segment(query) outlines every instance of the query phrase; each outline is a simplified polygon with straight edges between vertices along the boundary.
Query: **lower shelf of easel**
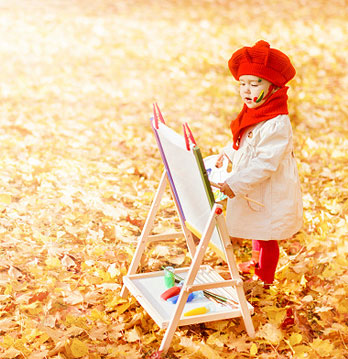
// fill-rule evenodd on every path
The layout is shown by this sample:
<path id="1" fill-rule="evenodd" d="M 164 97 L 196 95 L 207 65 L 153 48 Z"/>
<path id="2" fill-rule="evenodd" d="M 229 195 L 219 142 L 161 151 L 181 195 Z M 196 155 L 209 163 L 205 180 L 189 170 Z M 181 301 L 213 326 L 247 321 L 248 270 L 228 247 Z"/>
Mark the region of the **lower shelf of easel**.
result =
<path id="1" fill-rule="evenodd" d="M 160 298 L 160 296 L 166 289 L 164 282 L 164 271 L 158 271 L 156 272 L 144 273 L 125 276 L 123 279 L 126 287 L 142 306 L 157 324 L 161 328 L 167 328 L 177 306 Z M 242 316 L 239 304 L 233 306 L 217 304 L 204 297 L 185 304 L 183 313 L 195 308 L 208 305 L 213 309 L 205 314 L 197 315 L 186 317 L 182 315 L 180 320 L 178 326 L 234 318 Z M 223 281 L 222 277 L 208 265 L 202 265 L 199 270 L 195 280 L 193 284 L 200 284 Z M 239 303 L 238 297 L 234 288 L 228 287 L 208 290 L 214 293 L 225 297 Z M 186 268 L 174 269 L 176 273 L 185 279 L 190 268 Z M 248 302 L 248 308 L 253 314 L 253 307 Z"/>

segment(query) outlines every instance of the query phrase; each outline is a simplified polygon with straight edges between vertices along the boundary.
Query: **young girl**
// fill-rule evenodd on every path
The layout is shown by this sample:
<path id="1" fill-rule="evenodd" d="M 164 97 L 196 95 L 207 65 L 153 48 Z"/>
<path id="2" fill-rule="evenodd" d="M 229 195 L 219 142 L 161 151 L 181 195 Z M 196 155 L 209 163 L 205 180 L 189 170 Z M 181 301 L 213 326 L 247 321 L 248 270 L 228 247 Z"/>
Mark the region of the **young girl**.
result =
<path id="1" fill-rule="evenodd" d="M 254 267 L 255 273 L 267 286 L 273 282 L 279 256 L 278 241 L 291 238 L 302 227 L 302 202 L 300 184 L 293 149 L 291 122 L 288 115 L 286 83 L 294 77 L 296 72 L 288 57 L 280 51 L 272 48 L 267 42 L 261 40 L 252 47 L 243 47 L 234 53 L 228 63 L 231 73 L 240 84 L 240 95 L 244 104 L 243 109 L 231 124 L 233 143 L 225 148 L 216 165 L 221 167 L 224 155 L 232 162 L 232 173 L 221 186 L 221 192 L 228 196 L 226 219 L 230 236 L 234 238 L 252 239 L 252 257 L 250 261 L 239 265 L 241 272 L 248 273 Z"/>

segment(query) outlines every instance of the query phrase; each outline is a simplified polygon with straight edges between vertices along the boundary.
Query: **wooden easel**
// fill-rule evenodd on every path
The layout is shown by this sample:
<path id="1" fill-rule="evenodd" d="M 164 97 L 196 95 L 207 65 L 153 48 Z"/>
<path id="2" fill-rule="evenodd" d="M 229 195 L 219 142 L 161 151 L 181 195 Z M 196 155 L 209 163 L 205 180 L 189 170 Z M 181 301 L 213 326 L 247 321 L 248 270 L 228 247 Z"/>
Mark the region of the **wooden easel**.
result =
<path id="1" fill-rule="evenodd" d="M 127 274 L 123 279 L 124 283 L 121 294 L 124 299 L 130 291 L 138 301 L 161 328 L 167 328 L 160 347 L 159 351 L 164 354 L 168 351 L 175 331 L 178 326 L 238 317 L 243 317 L 246 330 L 250 337 L 255 337 L 255 332 L 251 317 L 254 308 L 246 301 L 242 280 L 239 275 L 234 256 L 232 243 L 231 243 L 221 205 L 210 201 L 210 211 L 202 232 L 197 229 L 181 215 L 182 211 L 177 193 L 175 191 L 174 183 L 167 165 L 163 173 L 146 221 L 137 245 L 135 253 Z M 178 238 L 184 236 L 192 259 L 191 265 L 187 268 L 179 268 L 174 271 L 185 279 L 176 305 L 170 304 L 160 298 L 160 294 L 165 290 L 163 282 L 164 271 L 136 274 L 142 256 L 148 243 L 156 241 Z M 151 235 L 154 226 L 154 222 L 167 184 L 169 184 L 172 196 L 179 215 L 182 232 L 171 234 Z M 213 311 L 203 314 L 191 316 L 183 316 L 184 308 L 192 304 L 187 302 L 189 294 L 198 290 L 212 291 L 227 298 L 236 305 L 231 306 L 216 305 Z M 222 243 L 223 256 L 227 263 L 231 279 L 225 280 L 209 266 L 201 265 L 208 246 L 212 238 L 216 228 Z M 196 248 L 193 239 L 192 232 L 201 240 Z M 197 162 L 202 162 L 197 157 L 194 150 Z M 189 151 L 188 139 L 187 139 L 186 144 Z M 207 192 L 211 192 L 210 184 Z M 205 166 L 198 163 L 199 167 Z M 207 186 L 207 179 L 204 184 Z"/>
<path id="2" fill-rule="evenodd" d="M 221 205 L 215 204 L 212 209 L 210 218 L 202 235 L 198 246 L 195 251 L 191 232 L 187 228 L 185 224 L 181 223 L 183 233 L 179 233 L 159 235 L 150 235 L 161 200 L 168 182 L 166 172 L 164 171 L 154 199 L 140 238 L 132 261 L 128 273 L 124 278 L 124 285 L 121 292 L 121 296 L 125 298 L 130 290 L 131 292 L 161 328 L 167 328 L 159 350 L 163 353 L 167 352 L 177 327 L 183 325 L 232 318 L 241 316 L 244 320 L 246 331 L 250 337 L 255 337 L 255 332 L 250 313 L 254 310 L 246 300 L 243 288 L 243 283 L 239 276 L 233 251 L 233 247 L 229 238 L 228 232 Z M 184 268 L 187 272 L 186 278 L 174 311 L 171 318 L 168 322 L 156 312 L 156 304 L 148 301 L 134 281 L 149 278 L 149 276 L 164 276 L 164 271 L 141 274 L 136 274 L 140 261 L 146 247 L 150 242 L 178 238 L 184 235 L 188 244 L 188 247 L 193 259 L 189 268 Z M 239 306 L 234 309 L 227 312 L 217 313 L 209 313 L 189 318 L 181 318 L 188 296 L 192 292 L 200 290 L 208 290 L 216 288 L 227 288 L 234 287 Z M 199 271 L 213 231 L 216 225 L 218 228 L 223 245 L 231 279 L 229 280 L 224 280 L 215 273 L 210 267 L 202 266 L 206 276 L 213 281 L 204 283 L 194 284 L 195 280 Z M 183 273 L 179 269 L 179 273 Z"/>

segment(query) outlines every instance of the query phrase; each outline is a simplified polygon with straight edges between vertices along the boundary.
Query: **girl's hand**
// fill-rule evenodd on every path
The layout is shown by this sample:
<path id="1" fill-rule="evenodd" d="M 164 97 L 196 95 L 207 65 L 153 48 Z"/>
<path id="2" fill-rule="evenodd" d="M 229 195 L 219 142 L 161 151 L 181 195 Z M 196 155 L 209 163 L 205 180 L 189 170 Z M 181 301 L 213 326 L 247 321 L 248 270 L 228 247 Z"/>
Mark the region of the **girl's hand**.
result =
<path id="1" fill-rule="evenodd" d="M 223 165 L 224 157 L 224 153 L 221 153 L 218 158 L 215 165 L 217 168 L 221 168 Z"/>
<path id="2" fill-rule="evenodd" d="M 231 188 L 230 188 L 226 182 L 222 183 L 220 183 L 218 184 L 222 187 L 220 187 L 220 192 L 221 192 L 230 198 L 236 197 L 235 196 L 235 195 Z"/>

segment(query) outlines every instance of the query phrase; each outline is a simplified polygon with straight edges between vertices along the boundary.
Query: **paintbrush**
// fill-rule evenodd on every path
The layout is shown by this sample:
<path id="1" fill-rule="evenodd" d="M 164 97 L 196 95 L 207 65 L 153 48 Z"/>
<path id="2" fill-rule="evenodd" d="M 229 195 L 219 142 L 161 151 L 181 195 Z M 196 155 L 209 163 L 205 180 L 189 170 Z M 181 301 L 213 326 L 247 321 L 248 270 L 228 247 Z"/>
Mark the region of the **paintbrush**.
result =
<path id="1" fill-rule="evenodd" d="M 261 206 L 264 207 L 264 203 L 263 205 L 262 203 L 248 197 L 244 195 L 242 197 L 248 201 L 252 202 Z M 214 182 L 210 181 L 211 186 L 218 188 L 220 191 L 222 186 L 221 185 Z"/>
<path id="2" fill-rule="evenodd" d="M 205 290 L 203 290 L 203 295 L 214 302 L 218 302 L 219 304 L 223 304 L 228 305 L 232 307 L 235 307 L 239 305 L 240 304 L 236 301 L 230 298 L 227 298 L 221 295 L 216 294 L 212 292 Z M 184 280 L 184 278 L 180 277 L 178 274 L 174 273 L 173 274 L 176 280 L 180 281 L 179 282 Z"/>

